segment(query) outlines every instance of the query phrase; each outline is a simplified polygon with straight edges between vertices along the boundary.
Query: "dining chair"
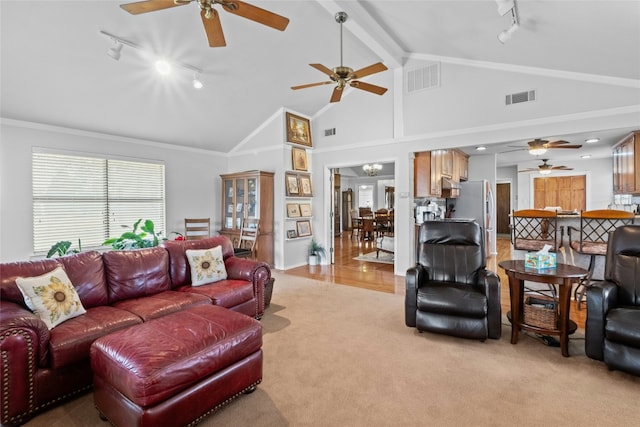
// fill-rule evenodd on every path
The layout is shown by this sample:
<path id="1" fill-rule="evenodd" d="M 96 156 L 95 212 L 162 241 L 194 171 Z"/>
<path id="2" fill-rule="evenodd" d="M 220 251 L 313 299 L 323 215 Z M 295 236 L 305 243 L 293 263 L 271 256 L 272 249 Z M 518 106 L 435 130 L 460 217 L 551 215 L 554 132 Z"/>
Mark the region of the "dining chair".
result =
<path id="1" fill-rule="evenodd" d="M 568 226 L 569 245 L 571 249 L 580 254 L 589 256 L 588 274 L 581 280 L 575 290 L 574 295 L 579 311 L 587 288 L 591 286 L 596 262 L 596 256 L 605 256 L 610 233 L 614 231 L 619 227 L 623 225 L 633 224 L 635 219 L 635 213 L 621 210 L 604 209 L 606 210 L 590 210 L 581 212 L 579 229 L 573 226 Z"/>
<path id="2" fill-rule="evenodd" d="M 210 218 L 185 218 L 185 240 L 198 240 L 208 238 L 210 237 Z"/>
<path id="3" fill-rule="evenodd" d="M 359 210 L 357 209 L 352 209 L 351 212 L 351 238 L 355 236 L 359 237 L 362 229 L 362 220 L 359 216 Z"/>
<path id="4" fill-rule="evenodd" d="M 234 255 L 241 258 L 249 258 L 254 260 L 257 259 L 257 244 L 259 233 L 259 219 L 251 218 L 247 218 L 243 220 L 237 247 L 234 248 Z"/>

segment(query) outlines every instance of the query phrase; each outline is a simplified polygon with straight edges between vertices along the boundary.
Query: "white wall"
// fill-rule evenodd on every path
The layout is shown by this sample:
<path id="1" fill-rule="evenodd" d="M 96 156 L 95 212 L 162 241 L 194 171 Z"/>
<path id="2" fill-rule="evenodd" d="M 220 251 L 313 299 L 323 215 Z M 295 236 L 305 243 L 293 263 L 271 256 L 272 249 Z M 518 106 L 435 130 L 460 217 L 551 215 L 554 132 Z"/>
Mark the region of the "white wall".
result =
<path id="1" fill-rule="evenodd" d="M 119 156 L 136 159 L 149 159 L 163 161 L 165 165 L 166 183 L 166 231 L 184 231 L 184 217 L 211 217 L 214 224 L 220 225 L 220 214 L 219 210 L 220 188 L 218 174 L 226 170 L 227 162 L 226 157 L 201 150 L 187 149 L 161 144 L 87 132 L 3 120 L 0 126 L 0 261 L 4 262 L 27 259 L 33 256 L 31 167 L 32 147 L 43 147 L 75 153 Z"/>

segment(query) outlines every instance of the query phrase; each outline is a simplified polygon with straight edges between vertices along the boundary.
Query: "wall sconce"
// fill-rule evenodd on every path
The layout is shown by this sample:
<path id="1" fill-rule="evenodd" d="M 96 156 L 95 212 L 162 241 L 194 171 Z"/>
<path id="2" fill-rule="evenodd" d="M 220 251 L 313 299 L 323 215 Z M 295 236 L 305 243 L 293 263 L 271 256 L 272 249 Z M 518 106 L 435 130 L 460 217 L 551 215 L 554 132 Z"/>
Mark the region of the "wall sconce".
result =
<path id="1" fill-rule="evenodd" d="M 376 176 L 381 169 L 382 171 L 382 165 L 380 164 L 365 164 L 364 166 L 363 164 L 363 169 L 368 176 Z"/>
<path id="2" fill-rule="evenodd" d="M 189 64 L 171 60 L 161 59 L 157 59 L 154 65 L 158 73 L 164 76 L 170 74 L 174 66 L 188 70 L 194 73 L 194 77 L 192 81 L 194 89 L 201 89 L 203 84 L 199 77 L 203 72 L 202 70 Z M 110 57 L 117 61 L 120 59 L 123 46 L 127 46 L 140 51 L 143 53 L 148 53 L 144 48 L 132 42 L 104 31 L 100 30 L 101 34 L 111 39 L 116 44 L 108 50 L 107 53 Z M 157 55 L 150 54 L 152 57 Z"/>

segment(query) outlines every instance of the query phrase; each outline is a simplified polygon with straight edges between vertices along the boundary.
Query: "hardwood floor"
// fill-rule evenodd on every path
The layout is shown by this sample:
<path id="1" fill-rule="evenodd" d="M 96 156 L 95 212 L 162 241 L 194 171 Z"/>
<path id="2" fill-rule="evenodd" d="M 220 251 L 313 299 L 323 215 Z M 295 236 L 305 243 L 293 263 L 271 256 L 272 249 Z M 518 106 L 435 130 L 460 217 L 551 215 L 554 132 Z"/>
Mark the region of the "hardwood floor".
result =
<path id="1" fill-rule="evenodd" d="M 404 295 L 405 289 L 405 283 L 404 276 L 395 276 L 393 270 L 393 265 L 354 260 L 353 258 L 370 252 L 375 251 L 375 241 L 361 241 L 357 239 L 351 239 L 350 233 L 345 233 L 335 239 L 335 265 L 304 266 L 288 270 L 284 273 L 340 284 L 364 288 L 377 291 Z M 498 256 L 487 258 L 487 268 L 497 273 L 501 280 L 501 303 L 504 314 L 510 310 L 510 306 L 508 280 L 503 270 L 498 267 L 498 262 L 504 260 L 513 258 L 509 238 L 497 237 L 497 248 Z M 578 311 L 576 302 L 572 301 L 570 316 L 580 328 L 584 328 L 586 317 L 586 309 L 582 303 L 582 309 Z"/>

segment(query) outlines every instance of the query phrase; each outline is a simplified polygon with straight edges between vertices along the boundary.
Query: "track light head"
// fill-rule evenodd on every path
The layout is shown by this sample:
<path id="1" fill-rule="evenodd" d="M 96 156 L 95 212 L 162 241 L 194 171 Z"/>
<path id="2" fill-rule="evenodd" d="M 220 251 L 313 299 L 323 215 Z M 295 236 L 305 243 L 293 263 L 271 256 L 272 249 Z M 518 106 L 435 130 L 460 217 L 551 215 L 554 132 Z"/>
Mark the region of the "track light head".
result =
<path id="1" fill-rule="evenodd" d="M 121 56 L 121 51 L 123 47 L 122 43 L 116 40 L 114 40 L 115 45 L 108 50 L 107 54 L 112 58 L 118 62 Z"/>
<path id="2" fill-rule="evenodd" d="M 203 88 L 203 84 L 201 80 L 199 78 L 199 74 L 195 74 L 192 82 L 195 89 L 201 89 Z"/>
<path id="3" fill-rule="evenodd" d="M 514 23 L 511 27 L 505 30 L 498 34 L 498 37 L 497 35 L 499 41 L 504 44 L 505 43 L 510 39 L 515 31 L 519 28 L 518 24 Z"/>

